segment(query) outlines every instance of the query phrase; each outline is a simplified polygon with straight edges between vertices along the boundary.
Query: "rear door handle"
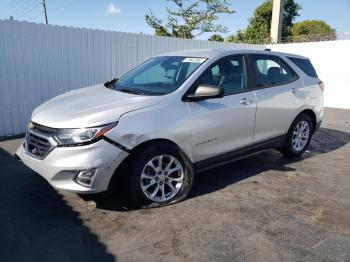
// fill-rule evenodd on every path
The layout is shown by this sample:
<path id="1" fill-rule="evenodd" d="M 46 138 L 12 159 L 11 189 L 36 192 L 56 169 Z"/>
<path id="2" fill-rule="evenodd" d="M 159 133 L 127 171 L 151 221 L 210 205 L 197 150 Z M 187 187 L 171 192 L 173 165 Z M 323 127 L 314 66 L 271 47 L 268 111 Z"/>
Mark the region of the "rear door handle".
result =
<path id="1" fill-rule="evenodd" d="M 248 105 L 256 101 L 254 99 L 244 98 L 241 100 L 240 99 L 240 103 L 244 105 Z"/>
<path id="2" fill-rule="evenodd" d="M 291 87 L 290 92 L 295 93 L 296 92 L 296 88 L 292 88 Z"/>

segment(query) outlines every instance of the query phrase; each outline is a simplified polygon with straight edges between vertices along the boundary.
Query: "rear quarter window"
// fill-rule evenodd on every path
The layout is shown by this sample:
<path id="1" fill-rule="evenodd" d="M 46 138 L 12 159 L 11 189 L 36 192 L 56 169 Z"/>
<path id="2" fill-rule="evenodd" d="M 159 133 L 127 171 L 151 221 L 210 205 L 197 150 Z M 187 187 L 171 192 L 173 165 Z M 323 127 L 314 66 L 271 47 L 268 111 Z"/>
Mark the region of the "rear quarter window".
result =
<path id="1" fill-rule="evenodd" d="M 300 68 L 303 72 L 309 76 L 314 78 L 318 78 L 316 71 L 313 66 L 310 60 L 309 59 L 305 59 L 293 57 L 288 57 L 292 62 Z"/>
<path id="2" fill-rule="evenodd" d="M 298 78 L 297 74 L 293 71 L 291 67 L 278 56 L 261 54 L 250 55 L 250 62 L 254 70 L 255 74 L 256 88 L 264 88 L 277 85 L 283 85 L 296 80 Z"/>

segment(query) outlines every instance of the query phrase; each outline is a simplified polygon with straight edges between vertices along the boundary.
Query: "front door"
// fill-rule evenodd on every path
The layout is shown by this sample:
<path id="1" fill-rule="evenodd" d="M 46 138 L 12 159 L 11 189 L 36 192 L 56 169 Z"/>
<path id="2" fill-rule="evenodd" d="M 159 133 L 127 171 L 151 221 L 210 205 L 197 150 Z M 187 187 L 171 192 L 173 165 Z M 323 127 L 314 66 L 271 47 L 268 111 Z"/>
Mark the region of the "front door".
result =
<path id="1" fill-rule="evenodd" d="M 224 88 L 226 95 L 222 98 L 209 99 L 204 101 L 192 102 L 188 102 L 191 120 L 192 138 L 192 144 L 194 159 L 195 162 L 224 154 L 229 152 L 252 144 L 256 107 L 256 100 L 254 92 L 248 89 L 246 73 L 245 58 L 241 55 L 235 55 L 222 58 L 208 68 L 199 78 L 196 85 L 215 85 Z"/>

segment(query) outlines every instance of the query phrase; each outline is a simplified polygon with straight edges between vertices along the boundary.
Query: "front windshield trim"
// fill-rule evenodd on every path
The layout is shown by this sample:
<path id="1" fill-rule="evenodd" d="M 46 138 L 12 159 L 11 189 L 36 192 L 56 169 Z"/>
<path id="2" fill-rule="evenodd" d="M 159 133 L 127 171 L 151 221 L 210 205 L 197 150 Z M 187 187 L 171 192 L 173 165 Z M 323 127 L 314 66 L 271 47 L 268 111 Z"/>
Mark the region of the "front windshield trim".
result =
<path id="1" fill-rule="evenodd" d="M 116 81 L 110 81 L 105 83 L 105 86 L 113 90 L 121 92 L 125 92 L 126 91 L 135 95 L 139 95 L 160 96 L 169 94 L 175 91 L 188 79 L 209 59 L 207 57 L 193 56 L 156 56 L 146 60 L 146 61 L 130 70 L 117 79 L 112 79 Z M 142 71 L 142 66 L 151 62 L 154 61 L 156 65 L 161 65 L 159 59 L 163 59 L 163 63 L 167 63 L 167 59 L 174 59 L 175 62 L 179 63 L 176 74 L 177 74 L 176 79 L 181 74 L 185 75 L 180 79 L 175 80 L 175 72 L 173 77 L 174 83 L 170 83 L 170 90 L 166 90 L 163 92 L 154 92 L 153 90 L 149 90 L 150 87 L 153 87 L 152 83 L 145 82 L 146 86 L 139 85 L 138 87 L 142 87 L 145 89 L 139 88 L 134 88 L 130 85 L 121 85 L 120 81 L 124 79 L 128 74 L 132 74 L 134 72 L 135 76 L 134 76 L 133 80 L 140 74 L 148 69 L 148 67 Z M 190 72 L 188 72 L 190 64 L 199 64 Z M 200 62 L 186 62 L 184 60 L 189 59 L 195 59 L 199 59 Z M 180 72 L 185 63 L 189 64 L 185 72 Z M 160 84 L 159 88 L 163 88 L 163 82 L 153 82 Z M 141 70 L 140 72 L 135 71 L 138 69 Z M 176 81 L 180 81 L 177 84 Z M 110 85 L 107 84 L 110 83 Z"/>

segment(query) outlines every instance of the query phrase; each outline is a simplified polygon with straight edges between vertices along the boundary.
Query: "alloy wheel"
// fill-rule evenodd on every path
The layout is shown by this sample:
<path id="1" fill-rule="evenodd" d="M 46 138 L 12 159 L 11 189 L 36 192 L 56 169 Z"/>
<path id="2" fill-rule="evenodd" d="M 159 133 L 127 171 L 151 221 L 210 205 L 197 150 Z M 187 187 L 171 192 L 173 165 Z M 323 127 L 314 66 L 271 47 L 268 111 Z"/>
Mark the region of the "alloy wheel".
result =
<path id="1" fill-rule="evenodd" d="M 294 150 L 298 152 L 299 151 L 303 150 L 307 143 L 309 139 L 310 133 L 310 129 L 309 125 L 307 121 L 300 121 L 296 126 L 293 132 L 292 141 L 292 146 Z"/>
<path id="2" fill-rule="evenodd" d="M 182 165 L 179 160 L 174 157 L 170 155 L 158 155 L 149 160 L 142 170 L 140 181 L 142 191 L 149 200 L 156 202 L 164 202 L 169 200 L 173 198 L 180 190 L 184 181 L 184 170 Z"/>

